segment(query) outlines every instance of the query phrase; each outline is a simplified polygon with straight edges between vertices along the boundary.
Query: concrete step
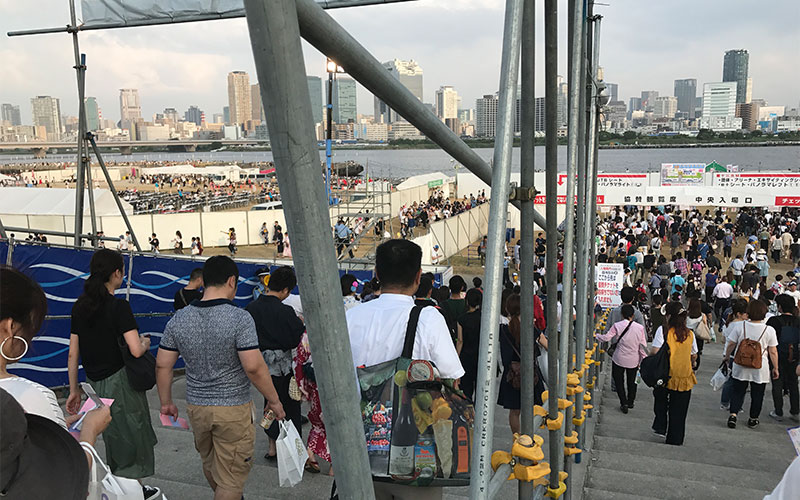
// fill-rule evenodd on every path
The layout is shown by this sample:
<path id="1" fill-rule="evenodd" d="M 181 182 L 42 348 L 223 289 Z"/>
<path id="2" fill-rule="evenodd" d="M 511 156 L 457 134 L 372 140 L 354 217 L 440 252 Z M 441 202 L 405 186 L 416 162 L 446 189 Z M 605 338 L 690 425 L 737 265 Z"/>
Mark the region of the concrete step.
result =
<path id="1" fill-rule="evenodd" d="M 648 496 L 643 496 L 642 494 L 638 494 L 633 495 L 625 493 L 593 488 L 585 488 L 583 495 L 584 500 L 658 500 L 660 497 Z"/>

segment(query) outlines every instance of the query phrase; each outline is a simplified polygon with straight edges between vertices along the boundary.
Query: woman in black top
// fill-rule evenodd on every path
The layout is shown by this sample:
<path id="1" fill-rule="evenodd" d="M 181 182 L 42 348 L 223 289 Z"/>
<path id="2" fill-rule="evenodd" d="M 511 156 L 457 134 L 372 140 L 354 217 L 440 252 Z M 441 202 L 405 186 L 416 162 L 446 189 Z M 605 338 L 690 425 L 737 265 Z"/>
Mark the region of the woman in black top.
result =
<path id="1" fill-rule="evenodd" d="M 477 287 L 467 291 L 465 300 L 467 305 L 468 311 L 458 319 L 457 334 L 458 338 L 457 349 L 465 373 L 460 380 L 460 388 L 468 399 L 472 401 L 477 377 L 479 348 L 480 342 L 480 333 L 482 292 Z"/>
<path id="2" fill-rule="evenodd" d="M 128 301 L 114 296 L 114 291 L 122 285 L 124 273 L 124 262 L 121 253 L 108 249 L 101 249 L 93 255 L 90 265 L 91 273 L 84 286 L 84 292 L 77 300 L 72 310 L 71 331 L 68 362 L 70 392 L 67 402 L 68 413 L 76 414 L 82 401 L 78 381 L 78 366 L 81 361 L 88 381 L 100 397 L 114 399 L 111 409 L 112 422 L 103 434 L 106 450 L 106 460 L 113 474 L 127 478 L 140 479 L 154 474 L 154 447 L 157 441 L 152 425 L 145 392 L 135 391 L 130 385 L 124 366 L 121 348 L 129 349 L 131 354 L 138 359 L 150 349 L 150 339 L 139 335 L 138 327 Z M 156 497 L 160 493 L 157 488 L 143 486 L 145 500 Z"/>

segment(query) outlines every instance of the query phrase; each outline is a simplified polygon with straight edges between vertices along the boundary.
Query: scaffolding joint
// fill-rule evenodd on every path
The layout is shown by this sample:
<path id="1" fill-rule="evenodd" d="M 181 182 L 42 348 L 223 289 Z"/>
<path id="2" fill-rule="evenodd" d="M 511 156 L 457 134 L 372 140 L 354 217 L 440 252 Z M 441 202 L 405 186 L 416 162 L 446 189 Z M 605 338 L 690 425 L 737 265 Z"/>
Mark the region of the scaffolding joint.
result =
<path id="1" fill-rule="evenodd" d="M 564 481 L 559 481 L 559 485 L 556 489 L 548 486 L 546 496 L 552 498 L 557 499 L 566 492 L 566 485 Z"/>
<path id="2" fill-rule="evenodd" d="M 536 196 L 541 193 L 534 187 L 512 186 L 509 193 L 509 201 L 534 201 Z"/>

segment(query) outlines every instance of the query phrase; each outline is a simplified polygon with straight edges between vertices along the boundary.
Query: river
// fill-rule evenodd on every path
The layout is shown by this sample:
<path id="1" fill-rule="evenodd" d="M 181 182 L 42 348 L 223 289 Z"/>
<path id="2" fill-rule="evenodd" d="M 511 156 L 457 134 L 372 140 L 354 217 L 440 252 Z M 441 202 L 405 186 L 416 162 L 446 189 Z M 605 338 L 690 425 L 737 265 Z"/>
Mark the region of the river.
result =
<path id="1" fill-rule="evenodd" d="M 657 149 L 603 149 L 599 151 L 599 170 L 607 172 L 657 172 L 662 163 L 708 163 L 715 161 L 722 165 L 738 165 L 741 171 L 772 171 L 776 170 L 800 172 L 800 146 L 775 146 L 769 147 L 661 148 Z M 334 161 L 340 162 L 352 160 L 369 167 L 371 176 L 397 178 L 438 171 L 449 173 L 455 172 L 457 164 L 444 151 L 436 149 L 366 150 L 343 149 L 334 151 Z M 136 153 L 126 156 L 109 152 L 103 154 L 104 159 L 109 162 L 140 161 L 155 161 L 190 162 L 194 160 L 229 162 L 241 162 L 272 161 L 272 153 L 268 151 L 238 152 L 172 152 Z M 35 160 L 29 155 L 0 155 L 0 164 L 19 163 L 74 161 L 75 155 L 53 154 L 42 160 Z M 545 159 L 544 147 L 535 147 L 536 170 L 543 170 Z M 558 159 L 559 171 L 566 168 L 566 145 L 558 148 Z M 473 151 L 489 162 L 493 153 L 492 148 L 479 148 Z M 519 171 L 519 148 L 514 148 L 512 171 Z M 320 158 L 324 161 L 324 151 L 320 151 Z M 463 172 L 464 168 L 459 166 L 458 171 Z"/>

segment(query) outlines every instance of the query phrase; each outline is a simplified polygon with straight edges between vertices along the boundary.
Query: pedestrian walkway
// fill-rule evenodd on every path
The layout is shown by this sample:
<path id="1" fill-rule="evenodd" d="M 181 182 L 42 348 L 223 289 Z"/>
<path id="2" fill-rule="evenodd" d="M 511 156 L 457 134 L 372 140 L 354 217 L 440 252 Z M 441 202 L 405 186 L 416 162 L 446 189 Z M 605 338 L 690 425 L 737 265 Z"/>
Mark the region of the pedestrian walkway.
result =
<path id="1" fill-rule="evenodd" d="M 640 382 L 635 408 L 626 415 L 619 410 L 617 395 L 610 390 L 610 377 L 605 377 L 602 402 L 594 435 L 590 464 L 583 498 L 590 500 L 701 499 L 705 500 L 760 499 L 778 483 L 795 454 L 786 429 L 797 424 L 787 419 L 780 424 L 767 416 L 773 406 L 769 386 L 766 393 L 759 426 L 753 430 L 746 427 L 746 418 L 739 417 L 740 425 L 735 429 L 726 428 L 727 412 L 720 409 L 719 392 L 714 392 L 708 382 L 722 359 L 722 344 L 706 345 L 697 375 L 698 385 L 693 388 L 687 421 L 686 439 L 683 446 L 670 446 L 663 444 L 664 438 L 652 434 L 653 406 L 652 390 Z M 745 400 L 745 415 L 749 408 L 749 393 Z M 606 363 L 603 368 L 610 373 L 610 365 Z"/>

